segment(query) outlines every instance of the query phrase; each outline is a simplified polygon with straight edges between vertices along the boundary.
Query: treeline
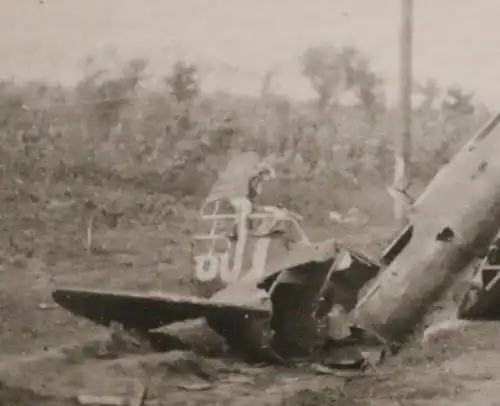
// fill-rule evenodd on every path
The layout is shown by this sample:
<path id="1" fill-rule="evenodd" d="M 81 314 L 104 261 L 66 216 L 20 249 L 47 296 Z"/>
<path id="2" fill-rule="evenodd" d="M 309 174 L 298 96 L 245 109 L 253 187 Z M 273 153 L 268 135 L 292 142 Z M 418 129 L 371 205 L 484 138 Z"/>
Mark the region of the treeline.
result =
<path id="1" fill-rule="evenodd" d="M 306 49 L 301 59 L 303 75 L 308 78 L 318 97 L 308 102 L 296 102 L 272 93 L 272 73 L 265 75 L 260 96 L 252 98 L 219 93 L 210 95 L 201 93 L 202 77 L 195 66 L 179 61 L 154 90 L 141 86 L 146 76 L 147 61 L 140 59 L 129 60 L 117 73 L 95 69 L 72 88 L 44 83 L 16 83 L 7 80 L 0 83 L 0 149 L 3 173 L 50 177 L 63 176 L 77 168 L 80 173 L 100 173 L 131 179 L 149 179 L 191 194 L 207 182 L 230 151 L 252 149 L 274 161 L 292 179 L 324 178 L 338 186 L 390 181 L 393 162 L 392 142 L 396 128 L 396 114 L 387 106 L 383 79 L 371 68 L 369 60 L 357 49 L 322 46 Z M 442 88 L 434 81 L 414 85 L 413 152 L 412 172 L 415 178 L 424 181 L 430 178 L 471 133 L 488 118 L 489 112 L 474 102 L 473 95 L 458 87 Z M 351 102 L 348 106 L 341 101 L 349 94 Z"/>

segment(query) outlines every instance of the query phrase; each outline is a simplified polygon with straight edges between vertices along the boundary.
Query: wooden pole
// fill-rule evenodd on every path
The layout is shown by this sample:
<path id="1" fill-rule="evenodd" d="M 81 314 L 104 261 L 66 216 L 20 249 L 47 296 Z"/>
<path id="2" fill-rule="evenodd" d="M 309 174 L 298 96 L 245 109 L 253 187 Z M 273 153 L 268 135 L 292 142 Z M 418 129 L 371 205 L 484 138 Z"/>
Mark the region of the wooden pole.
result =
<path id="1" fill-rule="evenodd" d="M 395 143 L 395 160 L 393 189 L 403 192 L 407 190 L 411 182 L 411 177 L 409 164 L 411 157 L 411 125 L 412 103 L 412 60 L 413 0 L 401 0 L 400 68 L 400 91 L 399 122 Z M 405 225 L 407 209 L 400 199 L 394 199 L 395 218 L 401 227 Z"/>

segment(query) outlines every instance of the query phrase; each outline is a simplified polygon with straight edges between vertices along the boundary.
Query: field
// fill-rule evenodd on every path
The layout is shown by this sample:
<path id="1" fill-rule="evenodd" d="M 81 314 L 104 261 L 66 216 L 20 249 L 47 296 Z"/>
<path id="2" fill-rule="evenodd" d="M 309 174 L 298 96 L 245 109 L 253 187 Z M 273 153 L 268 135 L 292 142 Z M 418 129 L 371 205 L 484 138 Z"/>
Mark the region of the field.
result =
<path id="1" fill-rule="evenodd" d="M 79 392 L 106 395 L 128 393 L 131 381 L 138 379 L 150 386 L 149 404 L 188 405 L 244 405 L 248 403 L 304 405 L 336 404 L 436 404 L 467 403 L 490 404 L 500 365 L 495 357 L 497 325 L 483 325 L 460 335 L 459 342 L 438 343 L 424 350 L 418 344 L 367 377 L 351 380 L 340 390 L 345 378 L 314 374 L 308 367 L 289 370 L 246 365 L 227 357 L 212 359 L 175 352 L 157 357 L 132 351 L 117 360 L 97 360 L 95 355 L 107 340 L 106 332 L 51 305 L 50 292 L 55 286 L 68 285 L 166 290 L 178 293 L 192 293 L 190 241 L 197 228 L 198 209 L 218 171 L 233 151 L 255 150 L 275 164 L 279 177 L 264 192 L 264 203 L 282 203 L 304 215 L 306 230 L 315 240 L 333 235 L 375 257 L 396 230 L 392 223 L 391 200 L 384 188 L 391 181 L 393 112 L 387 111 L 368 122 L 361 109 L 345 107 L 336 126 L 335 138 L 322 139 L 313 103 L 294 103 L 280 97 L 238 98 L 226 95 L 201 95 L 181 101 L 165 89 L 152 92 L 140 86 L 140 64 L 134 60 L 117 76 L 88 75 L 74 90 L 38 83 L 25 84 L 1 83 L 0 201 L 2 216 L 0 227 L 0 320 L 1 324 L 0 405 L 68 405 Z M 414 112 L 416 136 L 412 194 L 416 197 L 436 170 L 485 119 L 481 114 L 444 116 L 439 110 Z M 354 222 L 343 224 L 325 221 L 329 211 L 356 213 Z M 89 218 L 94 218 L 91 250 L 86 247 Z"/>

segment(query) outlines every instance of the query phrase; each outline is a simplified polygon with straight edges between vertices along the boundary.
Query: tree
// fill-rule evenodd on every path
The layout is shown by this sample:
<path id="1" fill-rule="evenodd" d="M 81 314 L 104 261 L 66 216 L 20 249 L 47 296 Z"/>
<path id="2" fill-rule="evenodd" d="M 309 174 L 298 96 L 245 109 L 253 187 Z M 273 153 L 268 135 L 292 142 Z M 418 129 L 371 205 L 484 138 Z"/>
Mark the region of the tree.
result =
<path id="1" fill-rule="evenodd" d="M 347 91 L 353 91 L 359 101 L 359 105 L 373 118 L 384 106 L 383 81 L 373 70 L 370 66 L 368 58 L 362 55 L 360 51 L 353 47 L 345 47 L 340 50 L 333 46 L 328 46 L 319 46 L 308 48 L 302 56 L 302 74 L 310 80 L 311 85 L 318 95 L 319 106 L 322 112 L 326 112 L 331 107 L 335 107 L 340 96 Z"/>
<path id="2" fill-rule="evenodd" d="M 188 132 L 191 126 L 191 106 L 193 101 L 200 93 L 198 70 L 194 65 L 188 64 L 182 61 L 179 61 L 174 64 L 172 73 L 165 80 L 170 93 L 178 104 L 175 107 L 175 112 L 177 128 L 177 134 L 182 137 L 184 135 Z"/>
<path id="3" fill-rule="evenodd" d="M 445 135 L 445 137 L 440 148 L 440 155 L 449 157 L 450 153 L 456 149 L 470 133 L 475 125 L 471 119 L 475 112 L 475 107 L 472 100 L 474 93 L 465 93 L 461 87 L 455 85 L 447 88 L 445 93 L 445 97 L 441 104 L 441 109 L 442 131 Z"/>
<path id="4" fill-rule="evenodd" d="M 319 107 L 322 112 L 326 112 L 329 106 L 337 100 L 346 82 L 346 70 L 339 50 L 335 46 L 328 45 L 322 46 L 311 47 L 306 50 L 301 59 L 302 67 L 302 74 L 309 79 L 311 85 L 318 95 L 318 101 Z"/>
<path id="5" fill-rule="evenodd" d="M 369 60 L 356 49 L 350 47 L 344 48 L 341 52 L 341 57 L 346 70 L 346 89 L 353 90 L 359 101 L 359 105 L 368 115 L 372 121 L 375 120 L 377 114 L 383 110 L 385 106 L 385 99 L 383 86 L 384 82 L 380 76 L 370 67 Z"/>
<path id="6" fill-rule="evenodd" d="M 130 104 L 130 100 L 144 76 L 144 72 L 147 66 L 146 60 L 140 58 L 136 58 L 128 61 L 121 70 L 120 74 L 111 76 L 107 76 L 107 72 L 103 69 L 95 69 L 89 72 L 86 77 L 77 84 L 75 91 L 77 99 L 84 101 L 88 126 L 90 132 L 101 137 L 108 139 L 116 128 L 120 127 L 121 121 L 121 115 L 125 107 Z"/>
<path id="7" fill-rule="evenodd" d="M 200 91 L 198 69 L 193 65 L 187 64 L 181 61 L 179 61 L 174 64 L 173 70 L 170 76 L 166 78 L 166 82 L 172 96 L 180 103 L 186 102 L 190 101 L 199 95 Z"/>
<path id="8" fill-rule="evenodd" d="M 475 109 L 472 100 L 474 93 L 465 93 L 459 86 L 455 85 L 449 87 L 446 91 L 446 97 L 442 103 L 442 107 L 443 111 L 463 115 L 472 115 Z"/>

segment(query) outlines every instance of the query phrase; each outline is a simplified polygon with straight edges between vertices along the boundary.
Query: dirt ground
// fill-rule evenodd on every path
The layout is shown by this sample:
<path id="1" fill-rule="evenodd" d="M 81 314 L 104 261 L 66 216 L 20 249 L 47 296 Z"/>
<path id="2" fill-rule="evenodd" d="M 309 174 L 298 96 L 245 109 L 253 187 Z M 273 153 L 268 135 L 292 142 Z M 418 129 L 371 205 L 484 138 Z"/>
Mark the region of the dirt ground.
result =
<path id="1" fill-rule="evenodd" d="M 68 285 L 144 289 L 161 289 L 189 294 L 189 244 L 197 219 L 196 202 L 185 198 L 181 201 L 171 195 L 154 193 L 126 184 L 104 186 L 75 180 L 55 184 L 13 182 L 5 185 L 1 195 L 2 219 L 0 226 L 0 322 L 2 327 L 0 369 L 0 405 L 71 405 L 78 394 L 130 396 L 134 382 L 139 381 L 149 388 L 146 405 L 320 405 L 324 404 L 437 405 L 465 404 L 496 405 L 500 389 L 499 327 L 495 324 L 485 324 L 443 340 L 423 349 L 416 345 L 374 371 L 359 377 L 321 375 L 307 367 L 285 369 L 247 365 L 225 353 L 216 358 L 204 357 L 184 351 L 177 350 L 159 355 L 148 352 L 129 352 L 115 359 L 97 359 L 96 354 L 108 337 L 105 331 L 54 306 L 49 296 L 55 286 Z M 351 245 L 364 247 L 369 240 L 387 238 L 389 231 L 381 224 L 374 223 L 359 229 L 353 228 L 342 236 Z M 86 251 L 86 224 L 92 212 L 95 218 L 91 252 Z M 323 238 L 330 231 L 318 227 L 312 234 Z"/>

